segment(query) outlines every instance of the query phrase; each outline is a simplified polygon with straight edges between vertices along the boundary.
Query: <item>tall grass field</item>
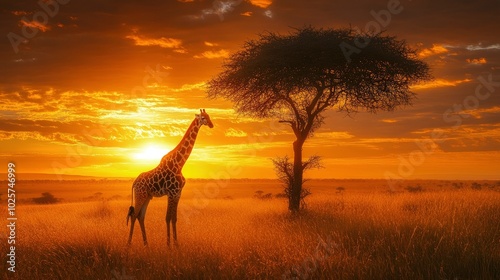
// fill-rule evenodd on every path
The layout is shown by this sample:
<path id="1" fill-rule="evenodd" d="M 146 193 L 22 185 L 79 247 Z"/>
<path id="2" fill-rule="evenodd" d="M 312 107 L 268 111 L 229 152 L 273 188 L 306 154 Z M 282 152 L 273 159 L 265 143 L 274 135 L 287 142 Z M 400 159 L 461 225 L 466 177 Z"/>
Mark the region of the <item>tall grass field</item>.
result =
<path id="1" fill-rule="evenodd" d="M 97 180 L 65 181 L 20 181 L 17 187 L 16 272 L 8 272 L 7 255 L 9 248 L 5 226 L 1 234 L 0 247 L 3 256 L 1 278 L 6 279 L 451 279 L 500 279 L 500 184 L 495 181 L 472 182 L 436 181 L 405 181 L 396 189 L 389 189 L 383 180 L 313 180 L 306 184 L 313 194 L 306 198 L 306 206 L 299 215 L 291 216 L 287 211 L 287 200 L 277 196 L 282 190 L 278 182 L 270 180 L 233 180 L 216 189 L 209 181 L 190 180 L 185 186 L 179 206 L 177 227 L 179 244 L 168 247 L 166 241 L 166 197 L 153 199 L 149 205 L 145 221 L 149 245 L 143 245 L 140 229 L 137 222 L 131 247 L 127 246 L 129 228 L 126 224 L 126 215 L 130 205 L 131 181 Z M 44 203 L 42 192 L 51 194 L 56 203 Z M 2 204 L 6 205 L 5 194 L 1 194 Z"/>

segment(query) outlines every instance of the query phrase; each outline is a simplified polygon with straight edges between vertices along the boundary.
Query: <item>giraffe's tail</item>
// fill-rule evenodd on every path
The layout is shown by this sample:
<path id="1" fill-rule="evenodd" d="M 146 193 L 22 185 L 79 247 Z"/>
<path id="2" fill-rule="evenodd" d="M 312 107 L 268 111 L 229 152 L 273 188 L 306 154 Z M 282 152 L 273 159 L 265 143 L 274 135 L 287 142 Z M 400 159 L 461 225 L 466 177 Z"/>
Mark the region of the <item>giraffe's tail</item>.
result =
<path id="1" fill-rule="evenodd" d="M 129 221 L 129 220 L 134 214 L 135 209 L 133 208 L 135 207 L 131 206 L 130 205 L 127 217 L 127 226 Z"/>
<path id="2" fill-rule="evenodd" d="M 129 210 L 127 216 L 127 227 L 128 225 L 129 220 L 134 214 L 135 210 L 133 206 L 134 187 L 134 185 L 132 185 L 131 198 L 131 207 L 130 205 Z"/>

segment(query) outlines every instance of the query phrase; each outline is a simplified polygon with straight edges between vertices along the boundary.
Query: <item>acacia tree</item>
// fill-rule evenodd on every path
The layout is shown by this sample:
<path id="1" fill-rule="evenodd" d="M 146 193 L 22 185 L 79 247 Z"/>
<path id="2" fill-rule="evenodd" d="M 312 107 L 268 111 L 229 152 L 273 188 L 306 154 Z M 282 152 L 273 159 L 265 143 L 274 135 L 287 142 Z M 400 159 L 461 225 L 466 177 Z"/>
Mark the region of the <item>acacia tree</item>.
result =
<path id="1" fill-rule="evenodd" d="M 305 141 L 322 125 L 324 118 L 323 114 L 327 109 L 334 108 L 348 114 L 362 110 L 374 113 L 380 110 L 391 111 L 400 106 L 411 105 L 415 95 L 410 89 L 410 85 L 430 79 L 429 66 L 417 58 L 416 51 L 410 48 L 407 43 L 394 37 L 381 34 L 360 34 L 352 29 L 318 29 L 311 27 L 306 27 L 292 31 L 286 35 L 271 33 L 260 35 L 258 39 L 247 41 L 241 50 L 235 53 L 224 63 L 222 72 L 208 82 L 208 96 L 212 98 L 223 97 L 233 102 L 237 112 L 255 118 L 276 118 L 280 121 L 289 125 L 295 136 L 293 144 L 293 177 L 288 209 L 296 213 L 300 208 L 304 166 L 302 159 L 302 149 Z M 363 48 L 346 55 L 345 45 L 358 45 L 363 41 Z"/>

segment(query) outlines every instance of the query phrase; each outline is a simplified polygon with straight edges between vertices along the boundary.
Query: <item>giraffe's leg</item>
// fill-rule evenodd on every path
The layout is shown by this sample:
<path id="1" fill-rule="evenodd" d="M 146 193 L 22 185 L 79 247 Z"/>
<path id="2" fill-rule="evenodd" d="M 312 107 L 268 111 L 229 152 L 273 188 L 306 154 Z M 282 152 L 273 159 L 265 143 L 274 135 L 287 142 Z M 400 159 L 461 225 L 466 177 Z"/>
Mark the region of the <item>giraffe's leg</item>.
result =
<path id="1" fill-rule="evenodd" d="M 144 245 L 147 246 L 147 240 L 144 222 L 145 220 L 145 216 L 148 205 L 151 199 L 152 198 L 148 198 L 141 207 L 139 212 L 137 218 L 139 221 L 140 226 L 143 238 Z"/>
<path id="2" fill-rule="evenodd" d="M 167 235 L 167 245 L 170 246 L 170 230 L 171 212 L 171 200 L 169 197 L 168 202 L 167 211 L 166 215 L 166 219 Z"/>
<path id="3" fill-rule="evenodd" d="M 173 207 L 172 222 L 172 227 L 174 243 L 176 245 L 178 245 L 177 238 L 176 224 L 177 220 L 177 210 L 179 199 L 176 199 Z"/>
<path id="4" fill-rule="evenodd" d="M 138 192 L 135 192 L 135 196 L 136 198 L 135 203 L 135 207 L 131 207 L 129 210 L 129 216 L 131 219 L 131 224 L 128 242 L 128 245 L 130 245 L 132 241 L 132 238 L 136 219 L 140 216 L 143 206 L 148 199 L 149 198 Z M 128 216 L 127 218 L 127 224 L 128 222 Z"/>
<path id="5" fill-rule="evenodd" d="M 167 244 L 169 247 L 170 243 L 170 224 L 172 224 L 172 228 L 173 234 L 174 243 L 177 244 L 176 219 L 177 221 L 177 207 L 179 199 L 180 198 L 169 198 L 168 200 L 168 204 L 166 217 L 167 233 Z"/>
<path id="6" fill-rule="evenodd" d="M 128 243 L 128 245 L 131 245 L 132 238 L 134 229 L 134 227 L 136 219 L 136 215 L 134 212 L 131 217 L 131 224 L 129 236 Z"/>

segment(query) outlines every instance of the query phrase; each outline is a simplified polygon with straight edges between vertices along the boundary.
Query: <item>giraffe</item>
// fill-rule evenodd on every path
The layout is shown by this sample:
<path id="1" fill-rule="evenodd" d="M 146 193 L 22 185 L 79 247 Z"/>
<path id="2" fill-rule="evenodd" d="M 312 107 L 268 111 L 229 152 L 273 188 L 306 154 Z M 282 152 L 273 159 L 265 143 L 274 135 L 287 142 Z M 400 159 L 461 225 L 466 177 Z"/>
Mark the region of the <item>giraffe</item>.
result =
<path id="1" fill-rule="evenodd" d="M 150 201 L 154 197 L 161 197 L 167 195 L 168 199 L 168 203 L 166 216 L 167 234 L 167 244 L 170 245 L 170 223 L 172 227 L 174 244 L 177 244 L 177 233 L 176 229 L 177 213 L 177 208 L 182 189 L 185 183 L 185 179 L 182 173 L 182 168 L 189 157 L 195 143 L 198 132 L 202 125 L 206 125 L 213 129 L 213 125 L 208 114 L 203 109 L 197 114 L 182 139 L 176 147 L 162 158 L 158 166 L 151 170 L 140 174 L 135 180 L 132 186 L 132 205 L 135 197 L 135 206 L 130 207 L 127 217 L 127 225 L 130 218 L 131 224 L 128 245 L 131 244 L 135 221 L 138 218 L 142 233 L 143 241 L 146 247 L 147 241 L 144 222 L 145 218 L 146 210 Z"/>

